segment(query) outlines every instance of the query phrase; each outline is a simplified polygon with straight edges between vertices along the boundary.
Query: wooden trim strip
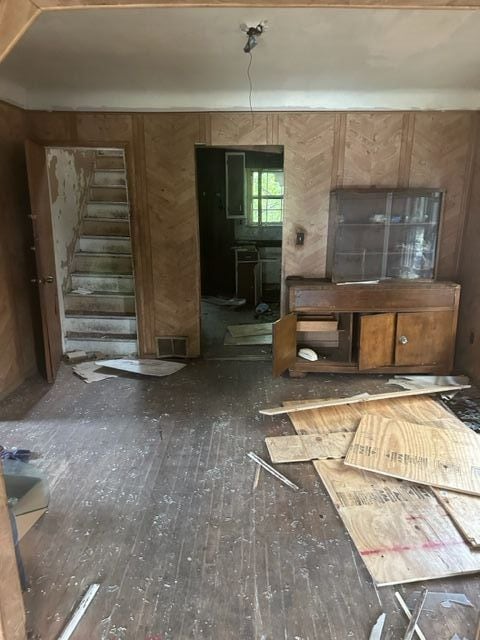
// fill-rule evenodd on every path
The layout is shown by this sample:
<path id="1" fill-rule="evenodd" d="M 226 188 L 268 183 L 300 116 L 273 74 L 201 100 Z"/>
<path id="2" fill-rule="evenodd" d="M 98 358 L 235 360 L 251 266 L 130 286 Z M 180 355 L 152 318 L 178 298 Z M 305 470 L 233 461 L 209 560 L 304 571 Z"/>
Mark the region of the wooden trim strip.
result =
<path id="1" fill-rule="evenodd" d="M 437 393 L 441 393 L 469 388 L 471 385 L 454 385 L 444 386 L 436 385 L 419 389 L 370 395 L 365 393 L 345 398 L 327 399 L 312 400 L 312 401 L 267 409 L 260 410 L 259 413 L 271 416 L 308 410 L 336 406 L 381 400 Z"/>
<path id="2" fill-rule="evenodd" d="M 480 0 L 164 0 L 160 2 L 156 0 L 145 0 L 137 2 L 130 0 L 36 0 L 39 7 L 48 10 L 61 10 L 91 8 L 127 8 L 150 7 L 276 7 L 285 8 L 290 7 L 372 9 L 443 9 L 447 10 L 470 9 L 480 9 Z"/>

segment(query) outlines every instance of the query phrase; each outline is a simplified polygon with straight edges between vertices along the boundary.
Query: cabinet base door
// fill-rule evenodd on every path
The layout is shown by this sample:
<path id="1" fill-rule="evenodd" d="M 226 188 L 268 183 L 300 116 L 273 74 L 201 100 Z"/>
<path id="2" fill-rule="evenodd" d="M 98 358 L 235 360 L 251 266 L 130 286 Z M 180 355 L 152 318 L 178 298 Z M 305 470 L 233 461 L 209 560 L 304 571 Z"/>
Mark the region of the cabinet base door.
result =
<path id="1" fill-rule="evenodd" d="M 292 313 L 283 317 L 273 324 L 272 330 L 273 342 L 273 376 L 276 377 L 295 365 L 296 357 L 297 343 L 296 345 L 297 318 L 296 314 Z"/>
<path id="2" fill-rule="evenodd" d="M 399 313 L 397 317 L 396 345 L 395 350 L 395 364 L 399 366 L 444 364 L 449 366 L 454 340 L 454 311 L 436 311 L 435 312 Z"/>
<path id="3" fill-rule="evenodd" d="M 368 370 L 393 365 L 394 360 L 395 342 L 395 335 L 396 313 L 384 313 L 382 314 L 365 315 L 360 317 L 360 337 L 359 360 L 359 370 Z"/>

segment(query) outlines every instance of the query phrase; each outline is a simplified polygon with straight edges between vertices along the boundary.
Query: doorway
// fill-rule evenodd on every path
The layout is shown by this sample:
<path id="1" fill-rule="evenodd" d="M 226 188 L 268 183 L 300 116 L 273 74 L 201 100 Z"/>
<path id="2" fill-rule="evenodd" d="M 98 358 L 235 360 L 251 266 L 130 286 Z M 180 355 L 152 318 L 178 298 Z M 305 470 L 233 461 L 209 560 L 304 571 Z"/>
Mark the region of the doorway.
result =
<path id="1" fill-rule="evenodd" d="M 280 316 L 282 245 L 282 230 L 284 211 L 284 170 L 283 147 L 278 146 L 196 147 L 196 156 L 201 270 L 202 316 L 202 353 L 204 357 L 239 357 L 266 359 L 270 357 L 272 339 L 271 326 Z"/>
<path id="2" fill-rule="evenodd" d="M 47 273 L 37 262 L 38 270 L 44 274 L 37 281 L 41 293 L 48 288 L 55 297 L 55 317 L 50 324 L 59 324 L 59 349 L 62 354 L 74 351 L 81 351 L 90 354 L 110 356 L 132 355 L 137 353 L 135 290 L 130 227 L 130 207 L 124 149 L 118 148 L 52 147 L 39 150 L 37 164 L 44 162 L 45 186 L 41 189 L 48 192 L 43 199 L 44 205 L 36 215 L 37 222 L 40 217 L 48 218 L 47 226 L 51 237 L 50 250 L 55 256 Z M 31 190 L 38 192 L 41 186 L 32 179 Z M 45 255 L 45 247 L 38 247 L 36 253 Z M 51 332 L 47 326 L 47 334 L 51 339 Z M 29 161 L 29 176 L 32 169 Z"/>

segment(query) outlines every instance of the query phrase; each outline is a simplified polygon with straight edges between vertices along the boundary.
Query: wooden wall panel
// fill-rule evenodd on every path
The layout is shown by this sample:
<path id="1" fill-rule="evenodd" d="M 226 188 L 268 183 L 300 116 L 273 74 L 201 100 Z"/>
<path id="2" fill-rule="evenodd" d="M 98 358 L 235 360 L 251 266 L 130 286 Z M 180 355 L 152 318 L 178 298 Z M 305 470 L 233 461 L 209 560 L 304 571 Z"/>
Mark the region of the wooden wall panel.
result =
<path id="1" fill-rule="evenodd" d="M 477 384 L 480 384 L 480 261 L 479 257 L 480 239 L 480 114 L 475 114 L 476 124 L 475 136 L 471 136 L 475 143 L 475 153 L 471 187 L 471 196 L 468 208 L 468 214 L 463 237 L 459 274 L 459 281 L 462 285 L 462 289 L 457 340 L 456 367 L 471 376 Z"/>
<path id="2" fill-rule="evenodd" d="M 403 114 L 398 112 L 392 113 L 382 113 L 354 113 L 346 115 L 346 132 L 344 152 L 345 157 L 344 162 L 343 186 L 379 186 L 397 187 L 399 178 L 399 167 L 403 125 Z"/>
<path id="3" fill-rule="evenodd" d="M 285 277 L 293 275 L 312 276 L 322 276 L 325 272 L 326 248 L 329 206 L 329 194 L 331 186 L 334 151 L 334 137 L 335 115 L 331 113 L 289 113 L 279 115 L 279 141 L 284 147 L 285 189 L 285 214 L 283 234 L 283 261 Z M 305 232 L 305 241 L 303 246 L 297 246 L 295 242 L 297 229 Z"/>
<path id="4" fill-rule="evenodd" d="M 20 110 L 0 102 L 0 173 L 1 179 L 0 202 L 0 397 L 19 385 L 26 377 L 35 371 L 37 367 L 34 334 L 34 313 L 37 309 L 34 300 L 34 287 L 29 281 L 33 274 L 32 254 L 29 248 L 31 244 L 31 224 L 28 218 L 29 208 L 27 190 L 24 145 L 26 133 L 25 114 Z"/>
<path id="5" fill-rule="evenodd" d="M 445 225 L 439 260 L 441 276 L 454 277 L 469 176 L 469 157 L 474 119 L 469 112 L 423 113 L 348 113 L 344 112 L 268 113 L 248 113 L 174 114 L 62 113 L 29 112 L 29 132 L 33 139 L 45 143 L 125 145 L 129 159 L 130 181 L 139 324 L 139 334 L 142 354 L 154 354 L 154 335 L 189 335 L 192 355 L 199 352 L 199 296 L 198 231 L 194 149 L 195 143 L 231 146 L 238 145 L 281 144 L 285 149 L 286 202 L 284 232 L 284 275 L 324 276 L 330 189 L 342 185 L 369 186 L 373 185 L 432 186 L 447 189 Z M 295 245 L 296 229 L 306 230 L 305 244 L 302 248 Z"/>
<path id="6" fill-rule="evenodd" d="M 199 246 L 194 146 L 200 136 L 200 117 L 195 114 L 153 114 L 144 116 L 145 149 L 148 201 L 148 222 L 150 227 L 154 296 L 153 302 L 155 311 L 154 326 L 155 336 L 170 335 L 187 336 L 189 340 L 189 355 L 195 356 L 200 353 L 200 291 Z"/>
<path id="7" fill-rule="evenodd" d="M 416 113 L 415 118 L 415 127 L 413 139 L 409 185 L 415 187 L 436 187 L 446 191 L 443 210 L 443 218 L 439 256 L 438 276 L 445 279 L 455 279 L 457 269 L 457 258 L 463 225 L 468 189 L 469 164 L 472 150 L 472 134 L 474 123 L 474 114 L 467 112 L 436 112 L 434 113 Z"/>
<path id="8" fill-rule="evenodd" d="M 210 144 L 217 146 L 244 145 L 262 145 L 269 144 L 267 130 L 267 114 L 265 113 L 246 113 L 233 112 L 231 113 L 214 113 L 210 115 L 211 122 L 210 126 L 211 136 Z"/>

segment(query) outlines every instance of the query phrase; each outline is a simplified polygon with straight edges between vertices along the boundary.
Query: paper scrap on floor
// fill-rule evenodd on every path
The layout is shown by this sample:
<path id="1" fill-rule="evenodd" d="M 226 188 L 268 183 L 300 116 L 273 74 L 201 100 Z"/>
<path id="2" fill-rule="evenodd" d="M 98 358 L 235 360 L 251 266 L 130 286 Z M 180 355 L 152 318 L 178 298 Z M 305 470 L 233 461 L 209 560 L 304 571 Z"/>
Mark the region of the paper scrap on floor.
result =
<path id="1" fill-rule="evenodd" d="M 150 359 L 113 359 L 109 360 L 100 360 L 95 363 L 102 367 L 111 368 L 123 371 L 142 375 L 160 377 L 168 376 L 177 372 L 186 366 L 186 364 L 170 361 Z"/>
<path id="2" fill-rule="evenodd" d="M 91 361 L 89 362 L 85 362 L 78 364 L 73 367 L 73 372 L 83 379 L 87 383 L 98 382 L 110 378 L 119 377 L 115 374 L 111 373 L 100 372 L 101 366 Z"/>

